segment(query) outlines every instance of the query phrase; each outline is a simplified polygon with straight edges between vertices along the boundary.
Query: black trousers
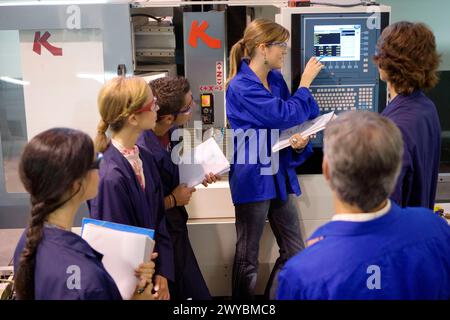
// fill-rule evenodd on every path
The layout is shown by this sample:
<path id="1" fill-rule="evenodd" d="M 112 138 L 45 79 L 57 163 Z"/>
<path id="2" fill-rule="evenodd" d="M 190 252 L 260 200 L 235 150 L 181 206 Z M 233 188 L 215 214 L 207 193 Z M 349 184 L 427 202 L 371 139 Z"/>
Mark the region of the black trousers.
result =
<path id="1" fill-rule="evenodd" d="M 185 207 L 176 207 L 166 211 L 166 218 L 167 228 L 171 238 L 174 252 L 175 282 L 169 282 L 169 288 L 172 300 L 185 300 L 189 299 L 196 300 L 210 300 L 211 296 L 198 264 L 189 239 L 187 224 L 188 215 Z"/>

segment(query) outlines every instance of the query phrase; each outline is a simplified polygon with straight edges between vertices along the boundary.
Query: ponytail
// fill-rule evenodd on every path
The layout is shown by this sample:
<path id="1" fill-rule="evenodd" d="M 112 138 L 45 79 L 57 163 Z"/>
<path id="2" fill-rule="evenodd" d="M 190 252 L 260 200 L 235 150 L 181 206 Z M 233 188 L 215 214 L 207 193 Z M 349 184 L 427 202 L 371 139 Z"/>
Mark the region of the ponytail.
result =
<path id="1" fill-rule="evenodd" d="M 20 257 L 18 271 L 15 280 L 15 289 L 17 296 L 20 300 L 34 300 L 35 296 L 35 286 L 34 288 L 35 280 L 34 276 L 35 270 L 37 248 L 42 239 L 43 233 L 44 223 L 48 215 L 62 205 L 56 202 L 52 205 L 47 205 L 43 202 L 38 203 L 33 205 L 31 212 L 31 219 L 26 234 L 26 239 L 25 246 Z"/>
<path id="2" fill-rule="evenodd" d="M 244 39 L 240 39 L 237 43 L 235 43 L 231 49 L 230 53 L 229 62 L 230 66 L 228 79 L 227 79 L 225 88 L 227 89 L 230 82 L 236 75 L 240 66 L 241 62 L 245 55 L 245 50 L 246 52 L 245 46 Z"/>
<path id="3" fill-rule="evenodd" d="M 241 62 L 244 57 L 253 58 L 257 47 L 262 44 L 266 44 L 276 42 L 283 42 L 289 40 L 289 31 L 282 26 L 268 19 L 255 19 L 247 26 L 244 32 L 243 38 L 241 39 L 231 48 L 229 60 L 229 75 L 226 84 L 226 90 L 228 87 L 230 82 L 236 75 L 240 67 Z"/>
<path id="4" fill-rule="evenodd" d="M 101 119 L 97 127 L 97 134 L 95 138 L 95 150 L 98 152 L 103 152 L 107 149 L 108 143 L 108 139 L 106 135 L 106 132 L 109 126 L 103 119 Z"/>
<path id="5" fill-rule="evenodd" d="M 97 152 L 104 152 L 108 146 L 108 140 L 105 133 L 109 127 L 113 133 L 121 130 L 126 123 L 128 117 L 143 106 L 149 97 L 152 98 L 152 93 L 150 87 L 144 79 L 140 77 L 116 77 L 104 84 L 98 95 L 97 103 L 101 119 L 97 127 L 97 135 L 95 139 L 95 148 Z"/>

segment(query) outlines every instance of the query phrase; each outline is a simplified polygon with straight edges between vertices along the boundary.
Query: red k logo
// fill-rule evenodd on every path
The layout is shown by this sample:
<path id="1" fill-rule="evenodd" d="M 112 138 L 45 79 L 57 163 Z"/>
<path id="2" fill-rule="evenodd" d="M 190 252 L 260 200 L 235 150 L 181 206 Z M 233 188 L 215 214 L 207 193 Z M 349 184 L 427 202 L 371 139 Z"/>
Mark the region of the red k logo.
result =
<path id="1" fill-rule="evenodd" d="M 207 21 L 202 21 L 202 22 L 199 27 L 198 20 L 194 20 L 191 25 L 191 28 L 189 36 L 188 42 L 192 47 L 197 48 L 198 42 L 197 44 L 197 39 L 199 38 L 209 47 L 214 49 L 218 49 L 221 48 L 221 40 L 219 39 L 214 38 L 210 36 L 205 32 L 209 25 Z"/>
<path id="2" fill-rule="evenodd" d="M 47 30 L 41 37 L 41 32 L 35 32 L 34 42 L 33 47 L 33 51 L 35 52 L 39 55 L 41 55 L 41 46 L 44 46 L 52 55 L 57 56 L 62 56 L 63 52 L 62 48 L 59 48 L 52 45 L 47 41 L 51 35 Z"/>

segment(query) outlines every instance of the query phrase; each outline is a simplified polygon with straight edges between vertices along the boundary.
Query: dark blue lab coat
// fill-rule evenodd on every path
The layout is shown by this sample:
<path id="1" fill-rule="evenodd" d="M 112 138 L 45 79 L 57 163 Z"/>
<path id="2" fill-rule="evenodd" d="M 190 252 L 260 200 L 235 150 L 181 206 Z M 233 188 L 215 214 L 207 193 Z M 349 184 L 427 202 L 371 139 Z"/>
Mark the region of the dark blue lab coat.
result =
<path id="1" fill-rule="evenodd" d="M 104 267 L 101 260 L 103 256 L 92 248 L 86 241 L 76 234 L 71 232 L 56 228 L 44 227 L 42 240 L 38 246 L 37 251 L 35 269 L 35 300 L 122 300 L 121 295 L 114 281 Z M 26 230 L 20 239 L 15 251 L 14 258 L 14 271 L 16 275 L 19 267 L 20 256 L 25 246 L 26 236 Z M 76 282 L 74 278 L 78 273 L 80 281 L 80 289 L 68 286 L 68 282 L 71 286 Z M 80 268 L 74 272 L 75 268 Z"/>
<path id="2" fill-rule="evenodd" d="M 414 207 L 419 206 L 433 209 L 436 193 L 440 160 L 441 140 L 441 132 L 438 114 L 434 103 L 424 95 L 423 91 L 417 90 L 409 95 L 399 95 L 392 100 L 382 114 L 392 120 L 401 130 L 405 147 L 402 169 L 395 189 L 391 198 L 403 207 L 409 206 Z"/>
<path id="3" fill-rule="evenodd" d="M 173 281 L 174 277 L 173 251 L 170 237 L 167 231 L 161 182 L 157 167 L 153 161 L 147 161 L 152 157 L 145 157 L 145 150 L 140 150 L 140 155 L 143 165 L 145 180 L 145 191 L 141 187 L 131 166 L 125 157 L 111 143 L 104 153 L 104 157 L 99 170 L 100 181 L 98 194 L 96 198 L 89 201 L 90 217 L 97 219 L 146 228 L 155 229 L 155 250 L 159 255 L 156 262 L 156 273 Z"/>
<path id="4" fill-rule="evenodd" d="M 188 214 L 184 206 L 178 206 L 166 211 L 166 217 L 167 227 L 172 240 L 174 250 L 175 272 L 175 280 L 170 289 L 171 297 L 175 300 L 184 300 L 191 298 L 194 300 L 202 300 L 211 299 L 209 291 L 202 275 L 194 253 L 190 243 L 187 226 Z M 171 154 L 162 146 L 155 133 L 150 130 L 146 130 L 139 138 L 137 144 L 141 150 L 147 151 L 144 155 L 151 155 L 154 159 L 159 171 L 161 177 L 164 197 L 169 195 L 179 184 L 179 172 L 178 167 L 171 159 Z M 174 147 L 172 141 L 170 146 Z M 168 133 L 171 135 L 173 130 Z"/>
<path id="5" fill-rule="evenodd" d="M 319 116 L 319 108 L 308 88 L 300 88 L 291 96 L 287 86 L 280 72 L 275 70 L 270 71 L 267 78 L 271 91 L 267 90 L 256 75 L 250 68 L 245 60 L 243 60 L 238 73 L 231 81 L 226 92 L 227 114 L 229 123 L 234 130 L 241 129 L 251 137 L 245 140 L 245 144 L 239 144 L 236 139 L 234 150 L 234 164 L 232 164 L 229 176 L 233 204 L 240 204 L 267 200 L 277 198 L 285 201 L 289 193 L 301 194 L 295 168 L 302 164 L 312 152 L 312 148 L 309 144 L 302 153 L 297 153 L 290 147 L 279 151 L 279 162 L 278 171 L 273 175 L 261 175 L 261 168 L 268 168 L 271 164 L 265 164 L 259 158 L 256 164 L 249 159 L 249 145 L 256 142 L 264 154 L 271 155 L 271 146 L 275 141 L 267 138 L 267 146 L 261 147 L 266 139 L 259 129 L 277 129 L 284 130 Z M 246 162 L 242 164 L 235 163 L 238 158 L 237 154 L 245 151 Z M 256 133 L 252 134 L 250 129 L 255 129 Z M 270 138 L 270 132 L 266 135 Z"/>
<path id="6" fill-rule="evenodd" d="M 427 208 L 401 208 L 392 202 L 391 210 L 385 215 L 372 221 L 361 222 L 331 221 L 320 228 L 310 237 L 313 239 L 321 236 L 325 238 L 307 248 L 289 260 L 279 275 L 278 299 L 346 299 L 450 299 L 450 225 Z"/>

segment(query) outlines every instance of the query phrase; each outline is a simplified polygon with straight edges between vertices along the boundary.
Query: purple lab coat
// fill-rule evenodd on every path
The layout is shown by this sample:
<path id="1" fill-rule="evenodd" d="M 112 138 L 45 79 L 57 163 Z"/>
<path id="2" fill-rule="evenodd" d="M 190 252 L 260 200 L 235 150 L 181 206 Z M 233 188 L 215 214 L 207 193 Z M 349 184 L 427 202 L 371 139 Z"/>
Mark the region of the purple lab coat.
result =
<path id="1" fill-rule="evenodd" d="M 401 173 L 398 179 L 397 184 L 391 198 L 402 207 L 425 207 L 433 209 L 436 193 L 440 159 L 441 137 L 441 129 L 438 114 L 434 103 L 424 95 L 423 91 L 417 90 L 409 95 L 399 95 L 391 101 L 382 114 L 390 119 L 400 128 L 403 138 L 405 149 Z"/>
<path id="2" fill-rule="evenodd" d="M 194 300 L 206 300 L 211 298 L 208 288 L 202 275 L 194 253 L 190 243 L 187 226 L 188 214 L 184 206 L 178 206 L 166 211 L 167 228 L 171 237 L 174 250 L 175 272 L 175 281 L 170 288 L 171 296 L 176 300 L 184 300 L 191 298 Z M 171 155 L 161 144 L 153 131 L 147 129 L 139 138 L 137 144 L 141 150 L 148 151 L 142 155 L 151 155 L 155 161 L 161 177 L 164 197 L 168 195 L 179 185 L 179 172 L 178 167 L 171 159 Z M 170 129 L 170 136 L 174 129 Z M 175 145 L 171 142 L 172 147 Z"/>
<path id="3" fill-rule="evenodd" d="M 145 191 L 141 187 L 131 166 L 124 156 L 111 143 L 104 153 L 104 158 L 99 171 L 100 178 L 98 195 L 88 203 L 91 217 L 97 219 L 146 228 L 155 229 L 155 250 L 159 255 L 156 261 L 156 273 L 173 281 L 174 275 L 173 249 L 166 225 L 162 188 L 157 167 L 153 161 L 149 161 L 150 157 L 145 157 L 146 150 L 140 150 L 140 156 L 142 160 L 145 179 Z"/>

